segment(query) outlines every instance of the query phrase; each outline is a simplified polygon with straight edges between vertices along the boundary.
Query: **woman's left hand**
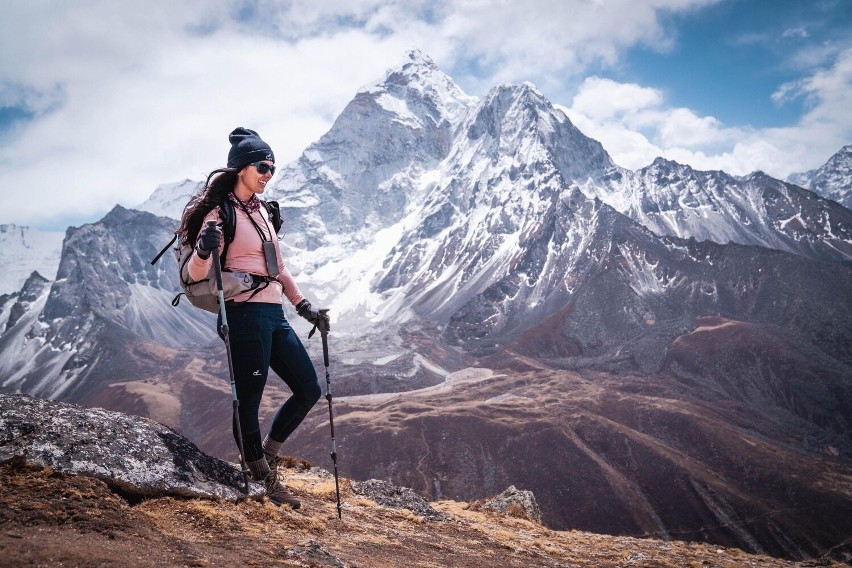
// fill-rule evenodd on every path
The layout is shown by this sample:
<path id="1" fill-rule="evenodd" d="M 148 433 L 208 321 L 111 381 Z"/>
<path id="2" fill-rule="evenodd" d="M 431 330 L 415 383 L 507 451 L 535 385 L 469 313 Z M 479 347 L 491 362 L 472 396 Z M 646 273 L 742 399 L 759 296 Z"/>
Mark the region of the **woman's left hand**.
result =
<path id="1" fill-rule="evenodd" d="M 304 299 L 297 304 L 296 308 L 297 314 L 316 326 L 317 320 L 320 316 L 318 310 L 314 309 L 309 301 Z"/>

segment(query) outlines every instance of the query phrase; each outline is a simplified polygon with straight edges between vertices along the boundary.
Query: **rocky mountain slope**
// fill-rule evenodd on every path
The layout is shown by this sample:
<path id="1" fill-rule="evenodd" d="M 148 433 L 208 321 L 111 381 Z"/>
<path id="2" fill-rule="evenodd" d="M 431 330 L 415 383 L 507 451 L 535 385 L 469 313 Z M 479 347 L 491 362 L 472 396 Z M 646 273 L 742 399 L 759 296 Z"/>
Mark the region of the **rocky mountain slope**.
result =
<path id="1" fill-rule="evenodd" d="M 677 163 L 658 158 L 649 166 L 634 172 L 618 168 L 610 170 L 601 184 L 586 184 L 583 189 L 590 196 L 597 197 L 656 233 L 716 242 L 754 245 L 793 252 L 812 258 L 831 261 L 852 259 L 852 211 L 814 193 L 757 172 L 741 178 L 735 178 L 723 172 L 701 172 Z"/>
<path id="2" fill-rule="evenodd" d="M 553 531 L 528 518 L 519 501 L 512 501 L 500 514 L 498 498 L 468 503 L 445 500 L 427 503 L 404 488 L 374 480 L 363 483 L 343 479 L 344 514 L 337 519 L 333 483 L 327 472 L 313 468 L 302 460 L 290 460 L 283 477 L 304 505 L 296 511 L 260 500 L 209 499 L 210 481 L 233 485 L 240 476 L 233 466 L 201 454 L 191 443 L 174 432 L 148 420 L 17 396 L 0 395 L 0 481 L 5 490 L 0 494 L 0 548 L 5 566 L 60 564 L 79 566 L 186 566 L 260 564 L 287 566 L 388 567 L 407 566 L 675 566 L 692 565 L 776 567 L 813 566 L 814 562 L 796 563 L 732 549 L 680 541 L 608 537 L 577 531 Z M 838 567 L 842 564 L 824 558 L 819 565 Z M 162 479 L 169 481 L 151 493 Z M 82 457 L 74 444 L 85 447 Z M 71 462 L 62 456 L 80 456 Z M 136 447 L 143 440 L 148 449 Z"/>
<path id="3" fill-rule="evenodd" d="M 0 340 L 0 383 L 5 390 L 24 392 L 48 398 L 79 400 L 91 391 L 101 391 L 107 384 L 126 377 L 143 377 L 164 359 L 155 355 L 159 351 L 191 346 L 210 341 L 211 315 L 194 309 L 174 309 L 170 302 L 179 289 L 176 271 L 167 269 L 165 265 L 152 266 L 148 263 L 162 245 L 161 238 L 174 230 L 173 221 L 117 207 L 99 222 L 68 231 L 56 280 L 48 288 L 43 280 L 30 280 L 18 299 L 18 305 L 28 297 L 28 308 L 12 317 L 13 307 Z"/>

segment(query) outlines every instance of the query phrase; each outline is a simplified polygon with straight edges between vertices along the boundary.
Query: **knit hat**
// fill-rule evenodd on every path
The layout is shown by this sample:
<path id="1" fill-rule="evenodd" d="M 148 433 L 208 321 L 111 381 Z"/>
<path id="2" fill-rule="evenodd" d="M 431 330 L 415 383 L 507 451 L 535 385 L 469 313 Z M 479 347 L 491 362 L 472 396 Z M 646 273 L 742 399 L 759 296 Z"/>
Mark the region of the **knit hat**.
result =
<path id="1" fill-rule="evenodd" d="M 239 127 L 230 132 L 229 139 L 231 143 L 231 148 L 228 155 L 227 167 L 239 169 L 251 163 L 266 160 L 274 162 L 274 155 L 269 145 L 263 141 L 255 131 L 241 127 Z"/>

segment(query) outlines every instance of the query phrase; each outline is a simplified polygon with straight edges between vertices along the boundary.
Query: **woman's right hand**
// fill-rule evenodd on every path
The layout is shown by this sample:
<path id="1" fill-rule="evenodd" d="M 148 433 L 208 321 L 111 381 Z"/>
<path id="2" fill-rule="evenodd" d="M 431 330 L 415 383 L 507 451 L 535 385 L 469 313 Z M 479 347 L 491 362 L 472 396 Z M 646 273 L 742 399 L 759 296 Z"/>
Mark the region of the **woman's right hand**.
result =
<path id="1" fill-rule="evenodd" d="M 211 251 L 220 247 L 222 243 L 222 232 L 218 226 L 214 225 L 205 225 L 201 232 L 200 232 L 196 247 L 198 256 L 203 259 L 207 259 L 210 255 Z"/>

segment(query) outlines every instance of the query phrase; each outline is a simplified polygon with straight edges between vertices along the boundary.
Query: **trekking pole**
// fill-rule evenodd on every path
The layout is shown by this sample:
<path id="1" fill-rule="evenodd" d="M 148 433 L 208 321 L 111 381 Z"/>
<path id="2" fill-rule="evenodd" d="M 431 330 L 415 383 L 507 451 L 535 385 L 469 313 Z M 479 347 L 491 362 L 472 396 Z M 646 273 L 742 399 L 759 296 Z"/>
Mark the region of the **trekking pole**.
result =
<path id="1" fill-rule="evenodd" d="M 239 418 L 239 402 L 236 390 L 234 371 L 225 304 L 221 263 L 218 250 L 212 251 L 214 269 L 218 294 L 219 309 L 222 322 L 220 329 L 224 340 L 229 370 L 233 409 L 233 421 L 236 430 L 238 446 L 240 453 L 240 461 L 244 482 L 244 493 L 249 496 L 249 481 L 241 430 Z M 216 226 L 216 221 L 208 221 L 208 227 Z"/>
<path id="2" fill-rule="evenodd" d="M 333 461 L 337 503 L 338 518 L 342 520 L 342 509 L 340 497 L 339 480 L 338 472 L 336 443 L 333 418 L 331 385 L 330 383 L 329 366 L 328 343 L 328 335 L 330 328 L 327 313 L 329 309 L 320 309 L 316 325 L 319 329 L 321 335 L 325 370 L 325 376 L 327 389 L 326 396 L 328 403 L 331 434 L 331 457 Z"/>

